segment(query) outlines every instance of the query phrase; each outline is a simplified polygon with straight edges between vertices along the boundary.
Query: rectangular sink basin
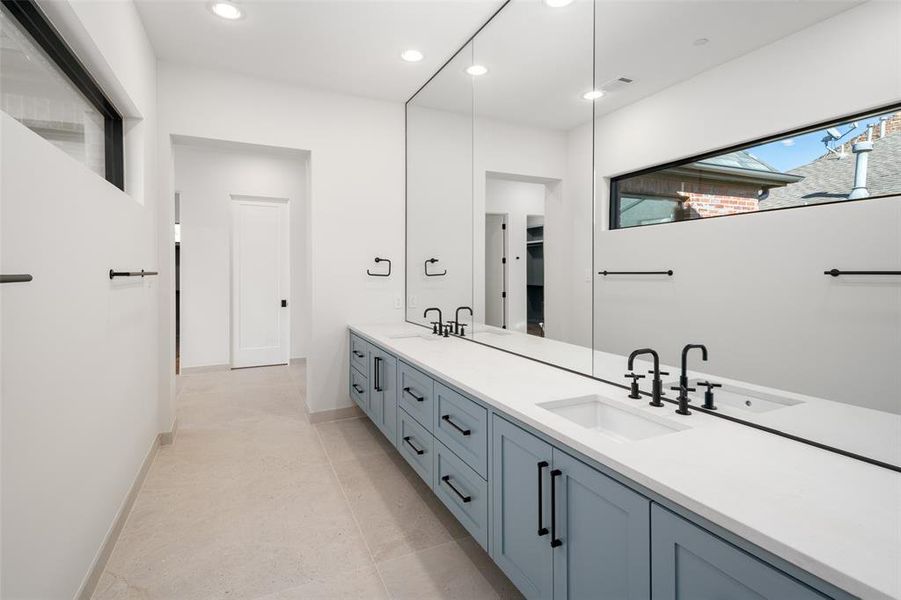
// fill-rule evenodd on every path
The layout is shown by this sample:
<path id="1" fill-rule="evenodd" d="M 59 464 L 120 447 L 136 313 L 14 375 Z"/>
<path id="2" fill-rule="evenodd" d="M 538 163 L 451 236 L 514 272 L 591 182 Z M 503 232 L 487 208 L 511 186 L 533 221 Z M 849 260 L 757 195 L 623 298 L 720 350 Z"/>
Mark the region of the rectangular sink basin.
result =
<path id="1" fill-rule="evenodd" d="M 539 406 L 580 426 L 597 432 L 611 439 L 621 442 L 637 441 L 677 432 L 689 428 L 644 414 L 640 411 L 616 404 L 600 396 L 593 395 L 541 403 Z"/>
<path id="2" fill-rule="evenodd" d="M 440 336 L 433 334 L 430 332 L 422 331 L 424 332 L 409 332 L 391 335 L 388 336 L 389 339 L 401 339 L 420 338 L 428 340 L 434 340 L 439 339 Z"/>
<path id="3" fill-rule="evenodd" d="M 804 403 L 802 401 L 763 392 L 726 384 L 721 388 L 714 388 L 714 402 L 716 406 L 724 410 L 734 409 L 738 411 L 753 413 L 764 413 Z M 693 404 L 699 405 L 703 403 L 703 388 L 695 384 L 702 379 L 689 379 L 689 387 L 694 387 L 698 391 L 688 394 Z"/>

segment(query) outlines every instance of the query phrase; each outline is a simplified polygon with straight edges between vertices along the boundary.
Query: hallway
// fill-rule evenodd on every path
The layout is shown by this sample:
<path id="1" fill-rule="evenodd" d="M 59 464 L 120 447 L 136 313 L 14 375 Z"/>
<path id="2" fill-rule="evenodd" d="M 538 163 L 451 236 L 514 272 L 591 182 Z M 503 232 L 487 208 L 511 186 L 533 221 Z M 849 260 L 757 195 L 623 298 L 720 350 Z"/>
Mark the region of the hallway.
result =
<path id="1" fill-rule="evenodd" d="M 519 598 L 512 585 L 365 417 L 311 425 L 303 411 L 305 372 L 303 363 L 290 366 L 200 373 L 179 376 L 178 431 L 174 445 L 162 447 L 154 460 L 93 597 L 99 600 L 124 599 L 200 599 L 227 598 L 281 600 L 292 598 Z"/>

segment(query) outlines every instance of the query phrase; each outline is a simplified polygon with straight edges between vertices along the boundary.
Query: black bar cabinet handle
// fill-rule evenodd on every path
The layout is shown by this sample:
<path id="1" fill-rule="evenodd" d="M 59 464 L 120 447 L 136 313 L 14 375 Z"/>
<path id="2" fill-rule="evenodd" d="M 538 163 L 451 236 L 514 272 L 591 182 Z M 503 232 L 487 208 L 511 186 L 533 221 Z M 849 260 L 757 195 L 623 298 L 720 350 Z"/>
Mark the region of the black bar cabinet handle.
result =
<path id="1" fill-rule="evenodd" d="M 364 389 L 360 386 L 358 384 L 354 383 L 352 386 L 356 392 L 362 394 L 364 391 Z"/>
<path id="2" fill-rule="evenodd" d="M 381 387 L 380 367 L 382 359 L 381 357 L 374 357 L 373 361 L 374 375 L 374 387 L 375 391 L 379 392 L 383 391 Z"/>
<path id="3" fill-rule="evenodd" d="M 468 436 L 472 433 L 470 429 L 464 429 L 452 421 L 450 415 L 443 415 L 441 418 L 464 436 Z"/>
<path id="4" fill-rule="evenodd" d="M 28 274 L 2 274 L 0 277 L 0 284 L 11 283 L 25 282 L 29 282 L 33 280 L 32 275 Z"/>
<path id="5" fill-rule="evenodd" d="M 551 491 L 551 540 L 550 544 L 553 549 L 562 545 L 562 541 L 557 538 L 556 521 L 556 488 L 555 479 L 561 475 L 562 475 L 562 471 L 558 469 L 555 469 L 550 472 L 551 477 L 550 481 Z"/>
<path id="6" fill-rule="evenodd" d="M 834 277 L 838 277 L 842 275 L 901 275 L 901 271 L 844 271 L 834 268 L 823 273 Z"/>
<path id="7" fill-rule="evenodd" d="M 368 276 L 377 277 L 389 277 L 391 274 L 392 265 L 391 260 L 386 258 L 377 257 L 373 260 L 377 264 L 381 262 L 388 262 L 388 269 L 387 273 L 373 273 L 367 268 L 366 272 Z"/>
<path id="8" fill-rule="evenodd" d="M 365 354 L 356 350 L 353 350 L 353 354 L 359 358 L 361 358 L 365 357 Z"/>
<path id="9" fill-rule="evenodd" d="M 137 277 L 154 276 L 158 275 L 158 271 L 147 271 L 143 270 L 136 272 L 120 272 L 110 268 L 109 273 L 109 278 L 113 279 L 116 277 Z"/>
<path id="10" fill-rule="evenodd" d="M 608 271 L 604 270 L 599 272 L 599 274 L 604 276 L 613 275 L 662 275 L 673 276 L 673 270 L 659 271 Z"/>
<path id="11" fill-rule="evenodd" d="M 547 461 L 541 461 L 537 463 L 538 477 L 538 525 L 537 536 L 543 536 L 548 533 L 548 529 L 543 524 L 543 498 L 542 473 L 543 469 L 548 467 L 549 465 Z"/>
<path id="12" fill-rule="evenodd" d="M 403 441 L 409 446 L 410 446 L 417 455 L 423 455 L 425 452 L 425 450 L 417 448 L 411 441 L 411 436 L 404 436 Z"/>
<path id="13" fill-rule="evenodd" d="M 410 387 L 405 387 L 402 391 L 413 398 L 418 402 L 423 402 L 424 400 L 424 396 L 418 396 L 412 392 Z"/>
<path id="14" fill-rule="evenodd" d="M 449 475 L 444 475 L 441 479 L 464 503 L 469 503 L 472 499 L 471 497 L 462 493 L 451 483 L 451 479 Z"/>

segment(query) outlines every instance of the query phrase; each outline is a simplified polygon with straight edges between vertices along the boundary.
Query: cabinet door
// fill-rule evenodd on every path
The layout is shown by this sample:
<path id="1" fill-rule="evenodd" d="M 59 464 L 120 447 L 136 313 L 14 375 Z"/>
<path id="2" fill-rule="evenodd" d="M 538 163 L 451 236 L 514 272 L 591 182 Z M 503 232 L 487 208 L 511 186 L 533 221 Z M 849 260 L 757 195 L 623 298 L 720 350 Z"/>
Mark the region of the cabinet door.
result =
<path id="1" fill-rule="evenodd" d="M 369 380 L 370 388 L 370 417 L 392 444 L 396 445 L 397 403 L 397 361 L 393 356 L 373 346 L 370 355 L 370 374 Z"/>
<path id="2" fill-rule="evenodd" d="M 555 448 L 553 452 L 553 467 L 555 476 L 551 479 L 554 497 L 556 536 L 560 543 L 554 550 L 554 599 L 591 600 L 600 598 L 645 600 L 650 596 L 650 501 L 642 496 L 559 450 Z"/>
<path id="3" fill-rule="evenodd" d="M 716 536 L 657 505 L 652 505 L 652 543 L 653 561 L 651 583 L 654 600 L 783 600 L 806 600 L 827 598 L 792 577 Z"/>
<path id="4" fill-rule="evenodd" d="M 492 435 L 492 467 L 491 490 L 493 510 L 492 519 L 491 555 L 502 570 L 528 599 L 547 599 L 553 596 L 553 563 L 548 520 L 550 515 L 548 498 L 550 465 L 552 458 L 551 446 L 498 416 L 494 416 Z"/>

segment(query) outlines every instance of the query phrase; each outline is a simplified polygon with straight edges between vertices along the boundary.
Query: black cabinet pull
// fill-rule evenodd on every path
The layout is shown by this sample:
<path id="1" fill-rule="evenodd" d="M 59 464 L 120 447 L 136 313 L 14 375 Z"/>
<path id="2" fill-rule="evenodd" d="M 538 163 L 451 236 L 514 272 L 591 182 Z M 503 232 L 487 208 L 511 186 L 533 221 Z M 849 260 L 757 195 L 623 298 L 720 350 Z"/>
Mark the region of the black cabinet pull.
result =
<path id="1" fill-rule="evenodd" d="M 417 402 L 421 402 L 425 401 L 423 396 L 418 396 L 412 392 L 410 387 L 405 387 L 404 389 L 403 387 L 403 392 L 408 395 L 415 399 Z"/>
<path id="2" fill-rule="evenodd" d="M 417 455 L 423 455 L 425 452 L 425 450 L 417 448 L 411 441 L 411 436 L 404 436 L 403 441 L 409 446 L 410 446 Z"/>
<path id="3" fill-rule="evenodd" d="M 553 549 L 562 545 L 562 541 L 557 538 L 556 523 L 556 488 L 555 479 L 562 474 L 562 470 L 555 469 L 550 472 L 551 477 L 550 481 L 551 491 L 551 540 L 550 544 Z"/>
<path id="4" fill-rule="evenodd" d="M 374 373 L 374 387 L 375 391 L 379 392 L 383 391 L 381 387 L 380 366 L 383 359 L 379 357 L 374 357 L 373 361 Z"/>
<path id="5" fill-rule="evenodd" d="M 353 350 L 353 354 L 359 358 L 361 358 L 365 357 L 365 354 L 356 350 Z"/>
<path id="6" fill-rule="evenodd" d="M 538 526 L 537 535 L 542 536 L 548 534 L 548 529 L 543 524 L 543 497 L 542 474 L 543 469 L 547 468 L 549 465 L 547 461 L 541 461 L 537 463 L 538 475 Z"/>
<path id="7" fill-rule="evenodd" d="M 471 434 L 471 430 L 462 428 L 452 421 L 450 415 L 443 415 L 441 418 L 464 436 L 468 436 Z"/>
<path id="8" fill-rule="evenodd" d="M 361 394 L 365 391 L 364 390 L 361 386 L 355 383 L 351 385 L 357 393 Z"/>
<path id="9" fill-rule="evenodd" d="M 462 493 L 451 483 L 451 479 L 449 475 L 444 475 L 441 479 L 464 503 L 469 503 L 472 499 L 471 497 Z"/>

